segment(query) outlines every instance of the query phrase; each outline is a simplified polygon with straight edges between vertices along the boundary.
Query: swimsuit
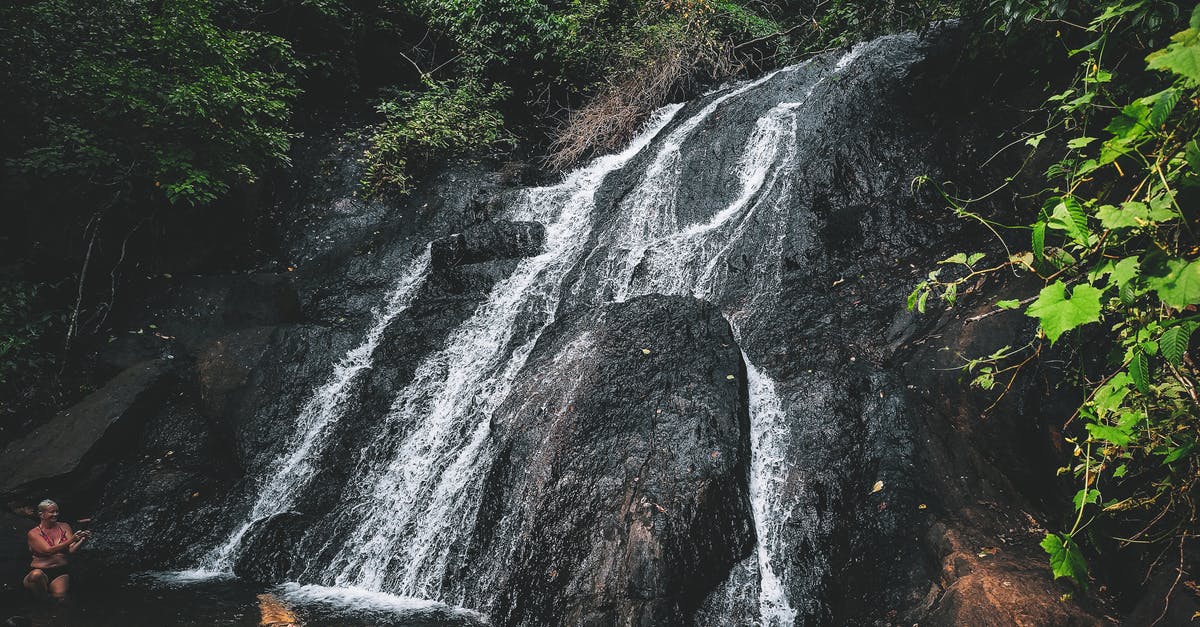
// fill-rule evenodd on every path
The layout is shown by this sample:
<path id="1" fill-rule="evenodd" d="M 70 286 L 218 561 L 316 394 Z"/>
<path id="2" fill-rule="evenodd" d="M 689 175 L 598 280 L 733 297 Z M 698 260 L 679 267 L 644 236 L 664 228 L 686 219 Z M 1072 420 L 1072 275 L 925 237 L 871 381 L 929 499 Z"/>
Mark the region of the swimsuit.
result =
<path id="1" fill-rule="evenodd" d="M 39 569 L 45 574 L 48 582 L 52 582 L 59 577 L 66 575 L 69 575 L 69 565 L 62 565 L 60 566 L 44 568 Z"/>
<path id="2" fill-rule="evenodd" d="M 59 566 L 38 568 L 37 569 L 42 571 L 46 576 L 49 583 L 60 577 L 69 574 L 69 565 L 64 564 Z M 45 532 L 45 530 L 39 525 L 37 528 L 39 533 L 49 546 L 53 547 L 57 544 L 52 542 Z M 67 539 L 67 531 L 59 529 L 62 535 L 58 545 Z"/>

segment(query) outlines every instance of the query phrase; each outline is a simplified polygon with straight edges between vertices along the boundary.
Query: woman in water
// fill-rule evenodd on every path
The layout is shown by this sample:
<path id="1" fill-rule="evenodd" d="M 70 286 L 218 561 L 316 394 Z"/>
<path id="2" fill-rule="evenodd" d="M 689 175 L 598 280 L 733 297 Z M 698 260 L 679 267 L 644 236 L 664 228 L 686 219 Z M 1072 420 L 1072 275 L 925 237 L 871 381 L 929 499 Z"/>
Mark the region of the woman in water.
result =
<path id="1" fill-rule="evenodd" d="M 85 540 L 90 536 L 90 532 L 85 530 L 77 534 L 73 533 L 69 525 L 58 521 L 59 509 L 55 501 L 45 500 L 38 504 L 39 524 L 28 532 L 27 537 L 32 557 L 30 573 L 24 578 L 24 586 L 40 598 L 44 597 L 47 592 L 57 599 L 64 599 L 69 587 L 69 576 L 68 553 L 74 553 Z"/>

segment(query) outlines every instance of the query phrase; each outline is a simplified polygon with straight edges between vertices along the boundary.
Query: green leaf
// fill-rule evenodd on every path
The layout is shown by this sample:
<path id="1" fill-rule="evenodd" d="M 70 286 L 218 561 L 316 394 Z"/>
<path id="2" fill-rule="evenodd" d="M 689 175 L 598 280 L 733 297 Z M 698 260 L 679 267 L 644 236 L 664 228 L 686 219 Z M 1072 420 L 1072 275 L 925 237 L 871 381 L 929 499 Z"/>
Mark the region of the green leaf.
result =
<path id="1" fill-rule="evenodd" d="M 1177 219 L 1179 215 L 1174 206 L 1172 199 L 1168 196 L 1162 195 L 1151 199 L 1148 214 L 1149 220 L 1153 222 L 1165 222 Z"/>
<path id="2" fill-rule="evenodd" d="M 1192 442 L 1185 445 L 1171 449 L 1167 454 L 1163 460 L 1163 464 L 1169 464 L 1189 454 L 1193 449 L 1196 443 Z"/>
<path id="3" fill-rule="evenodd" d="M 1087 215 L 1081 205 L 1074 197 L 1068 196 L 1062 198 L 1054 207 L 1048 227 L 1066 231 L 1074 242 L 1081 246 L 1087 246 L 1090 234 L 1087 222 Z"/>
<path id="4" fill-rule="evenodd" d="M 1110 205 L 1103 205 L 1096 210 L 1096 216 L 1100 221 L 1103 228 L 1111 230 L 1144 226 L 1149 222 L 1147 206 L 1142 202 L 1123 202 L 1120 208 Z"/>
<path id="5" fill-rule="evenodd" d="M 1037 148 L 1041 141 L 1045 139 L 1047 136 L 1044 132 L 1035 136 L 1028 138 L 1025 143 L 1033 148 Z"/>
<path id="6" fill-rule="evenodd" d="M 1162 354 L 1169 363 L 1177 366 L 1182 364 L 1183 357 L 1187 351 L 1193 329 L 1192 325 L 1186 323 L 1171 327 L 1163 334 L 1159 342 Z"/>
<path id="7" fill-rule="evenodd" d="M 1067 147 L 1071 149 L 1077 149 L 1085 147 L 1097 139 L 1094 137 L 1078 137 L 1067 142 Z"/>
<path id="8" fill-rule="evenodd" d="M 1087 564 L 1073 539 L 1066 535 L 1060 534 L 1048 533 L 1040 545 L 1049 556 L 1052 570 L 1055 579 L 1062 577 L 1070 578 L 1082 587 L 1086 588 L 1087 574 Z"/>
<path id="9" fill-rule="evenodd" d="M 1118 446 L 1123 447 L 1129 444 L 1131 440 L 1130 434 L 1118 428 L 1098 423 L 1089 423 L 1085 425 L 1088 432 L 1094 439 L 1106 441 Z"/>
<path id="10" fill-rule="evenodd" d="M 1148 359 L 1145 353 L 1139 350 L 1135 350 L 1129 364 L 1129 372 L 1136 387 L 1144 394 L 1149 392 L 1149 366 Z"/>
<path id="11" fill-rule="evenodd" d="M 1076 510 L 1081 509 L 1084 505 L 1098 503 L 1101 497 L 1101 493 L 1095 489 L 1082 489 L 1077 492 L 1073 498 L 1073 502 Z"/>
<path id="12" fill-rule="evenodd" d="M 1172 259 L 1167 261 L 1166 266 L 1167 271 L 1164 276 L 1146 276 L 1146 284 L 1150 289 L 1155 291 L 1162 302 L 1177 309 L 1181 309 L 1192 304 L 1200 303 L 1200 259 L 1190 262 L 1180 259 Z"/>
<path id="13" fill-rule="evenodd" d="M 1193 172 L 1200 173 L 1200 143 L 1199 145 L 1195 139 L 1186 144 L 1185 149 L 1185 157 L 1188 164 Z"/>
<path id="14" fill-rule="evenodd" d="M 1096 409 L 1098 417 L 1113 412 L 1120 408 L 1129 391 L 1129 386 L 1132 382 L 1131 376 L 1124 372 L 1118 372 L 1106 383 L 1097 389 L 1092 399 L 1092 406 Z"/>
<path id="15" fill-rule="evenodd" d="M 1127 467 L 1125 464 L 1121 464 L 1113 473 L 1113 478 L 1120 478 L 1126 475 L 1127 471 Z"/>
<path id="16" fill-rule="evenodd" d="M 1173 43 L 1161 50 L 1155 52 L 1146 57 L 1148 69 L 1168 71 L 1183 77 L 1193 83 L 1200 82 L 1200 46 L 1197 45 L 1196 27 L 1176 34 L 1172 38 Z"/>
<path id="17" fill-rule="evenodd" d="M 1101 291 L 1089 285 L 1081 285 L 1074 287 L 1070 299 L 1065 296 L 1066 286 L 1060 279 L 1042 289 L 1037 300 L 1027 308 L 1026 315 L 1037 318 L 1052 344 L 1065 332 L 1088 323 L 1097 322 L 1100 316 L 1100 303 Z"/>
<path id="18" fill-rule="evenodd" d="M 1129 104 L 1122 108 L 1120 112 L 1104 129 L 1113 134 L 1115 139 L 1125 143 L 1136 139 L 1150 129 L 1149 122 L 1151 110 L 1139 100 Z"/>
<path id="19" fill-rule="evenodd" d="M 965 265 L 972 266 L 985 257 L 985 253 L 978 252 L 972 254 L 968 256 L 965 262 Z"/>
<path id="20" fill-rule="evenodd" d="M 1114 264 L 1110 282 L 1119 288 L 1124 286 L 1137 277 L 1140 271 L 1140 262 L 1137 257 L 1127 257 L 1122 259 Z"/>
<path id="21" fill-rule="evenodd" d="M 955 254 L 950 257 L 945 259 L 938 262 L 938 264 L 965 264 L 967 261 L 967 254 L 959 252 Z"/>
<path id="22" fill-rule="evenodd" d="M 1149 122 L 1152 127 L 1157 128 L 1164 124 L 1182 96 L 1182 91 L 1174 88 L 1169 88 L 1151 96 L 1141 99 L 1144 103 L 1151 107 L 1151 113 Z"/>
<path id="23" fill-rule="evenodd" d="M 1001 309 L 1012 310 L 1020 307 L 1020 301 L 1016 299 L 1008 299 L 1004 300 L 997 301 L 996 306 Z"/>
<path id="24" fill-rule="evenodd" d="M 1045 259 L 1044 250 L 1045 232 L 1047 226 L 1045 221 L 1040 221 L 1034 225 L 1032 232 L 1032 251 L 1036 259 L 1041 261 Z"/>

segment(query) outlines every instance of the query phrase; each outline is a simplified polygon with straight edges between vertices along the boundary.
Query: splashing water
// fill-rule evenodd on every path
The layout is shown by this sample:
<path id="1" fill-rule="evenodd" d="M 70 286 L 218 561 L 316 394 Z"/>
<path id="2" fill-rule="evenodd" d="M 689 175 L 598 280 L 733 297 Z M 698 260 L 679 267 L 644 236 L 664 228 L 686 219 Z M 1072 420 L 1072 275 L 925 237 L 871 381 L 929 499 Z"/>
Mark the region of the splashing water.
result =
<path id="1" fill-rule="evenodd" d="M 703 140 L 704 127 L 744 95 L 806 66 L 791 67 L 716 94 L 694 113 L 677 122 L 682 104 L 658 111 L 641 134 L 621 153 L 599 158 L 553 186 L 526 190 L 507 218 L 542 222 L 546 227 L 546 245 L 540 255 L 522 260 L 508 278 L 496 284 L 470 318 L 450 334 L 442 349 L 425 358 L 383 418 L 382 435 L 363 449 L 337 523 L 366 531 L 364 536 L 328 538 L 320 555 L 336 555 L 332 562 L 307 564 L 304 578 L 341 588 L 461 603 L 464 591 L 453 579 L 462 558 L 459 551 L 478 513 L 483 476 L 494 452 L 489 438 L 491 417 L 507 396 L 540 335 L 566 307 L 625 300 L 645 294 L 691 295 L 719 303 L 740 341 L 753 331 L 753 318 L 778 293 L 787 210 L 780 205 L 797 176 L 797 120 L 815 89 L 850 66 L 865 48 L 858 45 L 828 69 L 816 72 L 800 99 L 771 106 L 747 134 L 733 169 L 732 198 L 701 221 L 683 223 L 676 200 L 684 184 L 685 146 Z M 428 252 L 398 282 L 363 343 L 346 355 L 299 415 L 292 444 L 264 480 L 247 520 L 203 561 L 205 569 L 227 570 L 251 524 L 289 507 L 314 473 L 312 466 L 358 373 L 371 366 L 372 356 L 385 328 L 409 303 L 428 271 Z M 782 492 L 789 433 L 786 410 L 772 380 L 743 353 L 749 378 L 751 430 L 750 498 L 757 537 L 758 613 L 763 625 L 792 625 L 798 614 L 788 600 L 789 576 L 778 557 L 787 550 L 782 530 L 789 513 Z M 598 211 L 597 193 L 609 177 L 637 160 L 645 164 L 630 191 L 621 195 L 607 213 Z M 730 279 L 729 258 L 735 248 L 758 258 L 736 289 Z"/>
<path id="2" fill-rule="evenodd" d="M 340 360 L 329 379 L 307 401 L 297 419 L 294 435 L 282 456 L 269 466 L 274 471 L 259 482 L 261 489 L 246 519 L 223 544 L 216 547 L 201 559 L 199 572 L 228 572 L 245 535 L 255 522 L 288 509 L 302 489 L 306 486 L 314 471 L 313 462 L 325 442 L 331 426 L 339 420 L 346 400 L 360 374 L 371 367 L 375 351 L 387 327 L 409 306 L 428 274 L 431 254 L 427 248 L 403 273 L 379 310 L 363 341 Z"/>

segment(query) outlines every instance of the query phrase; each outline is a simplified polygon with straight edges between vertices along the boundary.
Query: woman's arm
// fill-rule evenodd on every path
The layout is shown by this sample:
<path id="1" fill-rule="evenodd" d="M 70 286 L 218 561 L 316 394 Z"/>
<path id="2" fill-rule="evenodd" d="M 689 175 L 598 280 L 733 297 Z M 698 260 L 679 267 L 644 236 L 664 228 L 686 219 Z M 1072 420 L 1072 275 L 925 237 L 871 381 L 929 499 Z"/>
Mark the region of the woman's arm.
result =
<path id="1" fill-rule="evenodd" d="M 79 533 L 73 535 L 73 539 L 70 544 L 69 552 L 73 553 L 76 552 L 83 542 L 90 538 L 91 533 L 87 530 L 84 530 Z"/>

